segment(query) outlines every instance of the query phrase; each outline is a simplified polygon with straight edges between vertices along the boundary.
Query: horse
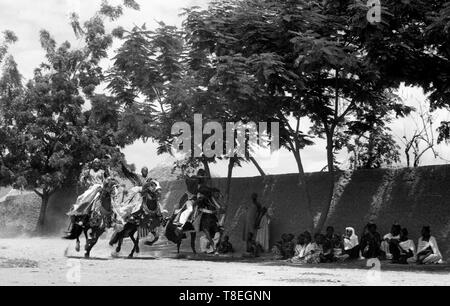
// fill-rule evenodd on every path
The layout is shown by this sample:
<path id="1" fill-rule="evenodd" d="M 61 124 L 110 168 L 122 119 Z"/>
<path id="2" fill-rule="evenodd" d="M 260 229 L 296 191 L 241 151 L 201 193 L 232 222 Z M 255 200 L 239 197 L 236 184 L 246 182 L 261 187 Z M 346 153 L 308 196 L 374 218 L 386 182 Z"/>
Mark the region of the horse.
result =
<path id="1" fill-rule="evenodd" d="M 199 233 L 203 232 L 213 249 L 214 252 L 217 247 L 214 242 L 213 239 L 217 233 L 221 233 L 221 229 L 217 215 L 222 210 L 212 202 L 217 200 L 219 191 L 215 189 L 212 189 L 206 196 L 196 197 L 192 199 L 196 204 L 199 215 L 197 216 L 199 224 L 198 229 Z M 191 244 L 191 248 L 194 254 L 197 254 L 196 249 L 196 240 L 197 232 L 195 229 L 194 222 L 187 222 L 181 231 L 174 223 L 177 216 L 175 212 L 167 225 L 165 234 L 167 239 L 177 245 L 177 252 L 179 255 L 182 241 L 187 238 L 186 233 L 190 231 Z M 184 204 L 181 200 L 180 204 Z M 186 196 L 184 201 L 187 201 Z"/>
<path id="2" fill-rule="evenodd" d="M 63 239 L 72 240 L 76 240 L 76 245 L 75 249 L 78 253 L 80 250 L 80 240 L 79 238 L 83 232 L 86 238 L 85 253 L 85 258 L 90 258 L 90 252 L 106 229 L 112 227 L 112 218 L 113 216 L 112 201 L 113 194 L 117 185 L 116 181 L 112 179 L 108 179 L 104 183 L 99 195 L 94 200 L 88 213 L 86 214 L 74 217 L 73 223 L 70 233 Z"/>
<path id="3" fill-rule="evenodd" d="M 149 232 L 154 235 L 155 239 L 147 244 L 151 246 L 159 240 L 159 237 L 157 233 L 157 228 L 162 225 L 165 226 L 167 221 L 158 212 L 159 207 L 158 203 L 160 196 L 160 190 L 156 188 L 156 190 L 151 190 L 150 187 L 155 188 L 158 184 L 150 182 L 149 185 L 143 187 L 141 192 L 143 204 L 141 208 L 130 216 L 121 230 L 115 232 L 110 241 L 109 244 L 112 248 L 117 243 L 116 253 L 120 253 L 123 241 L 124 238 L 129 237 L 133 243 L 133 249 L 127 258 L 133 258 L 135 253 L 139 255 L 140 251 L 139 245 L 140 237 L 145 237 Z M 138 231 L 138 235 L 135 239 L 135 235 Z"/>

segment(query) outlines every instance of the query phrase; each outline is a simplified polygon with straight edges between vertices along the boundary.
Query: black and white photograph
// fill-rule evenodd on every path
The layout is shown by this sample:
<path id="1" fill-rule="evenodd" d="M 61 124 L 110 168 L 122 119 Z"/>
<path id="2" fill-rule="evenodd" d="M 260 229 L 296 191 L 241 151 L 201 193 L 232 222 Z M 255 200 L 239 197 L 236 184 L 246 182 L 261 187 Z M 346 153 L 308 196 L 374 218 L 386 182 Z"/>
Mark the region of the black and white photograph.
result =
<path id="1" fill-rule="evenodd" d="M 31 286 L 69 287 L 128 286 L 172 287 L 171 301 L 204 304 L 278 301 L 277 287 L 450 286 L 450 0 L 0 0 L 0 287 Z"/>

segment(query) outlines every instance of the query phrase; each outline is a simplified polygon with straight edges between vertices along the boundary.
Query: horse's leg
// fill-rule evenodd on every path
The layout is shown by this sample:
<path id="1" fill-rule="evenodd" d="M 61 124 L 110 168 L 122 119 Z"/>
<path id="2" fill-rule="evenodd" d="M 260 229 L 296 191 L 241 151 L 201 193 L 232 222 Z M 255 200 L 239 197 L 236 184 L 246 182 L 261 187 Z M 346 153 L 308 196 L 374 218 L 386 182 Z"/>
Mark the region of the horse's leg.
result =
<path id="1" fill-rule="evenodd" d="M 140 249 L 139 245 L 140 239 L 139 232 L 137 232 L 136 242 L 136 246 L 135 251 L 138 255 L 140 253 Z"/>
<path id="2" fill-rule="evenodd" d="M 75 248 L 76 252 L 80 252 L 81 248 L 80 246 L 80 242 L 79 235 L 76 239 L 76 244 Z"/>
<path id="3" fill-rule="evenodd" d="M 192 232 L 191 235 L 191 247 L 194 254 L 197 254 L 196 249 L 196 232 Z"/>
<path id="4" fill-rule="evenodd" d="M 133 248 L 129 256 L 127 257 L 132 258 L 133 258 L 134 254 L 136 250 L 137 249 L 138 249 L 137 245 L 137 241 L 134 237 L 134 235 L 136 232 L 136 230 L 134 230 L 130 232 L 129 236 L 133 243 Z"/>
<path id="5" fill-rule="evenodd" d="M 123 236 L 122 234 L 118 239 L 118 244 L 116 250 L 117 253 L 120 253 L 123 242 L 124 237 Z"/>
<path id="6" fill-rule="evenodd" d="M 97 244 L 98 240 L 103 234 L 106 231 L 103 229 L 97 229 L 97 232 L 94 232 L 93 230 L 92 234 L 94 238 L 90 240 L 89 245 L 89 250 L 87 252 L 88 257 L 90 256 L 92 248 Z"/>
<path id="7" fill-rule="evenodd" d="M 148 246 L 151 246 L 155 244 L 159 239 L 160 238 L 159 235 L 156 230 L 151 232 L 154 237 L 154 240 L 150 242 L 149 242 L 144 243 Z"/>
<path id="8" fill-rule="evenodd" d="M 177 244 L 177 253 L 180 254 L 180 249 L 182 241 L 180 240 Z"/>
<path id="9" fill-rule="evenodd" d="M 83 232 L 84 234 L 84 235 L 86 243 L 87 245 L 87 243 L 89 239 L 88 234 L 87 235 L 88 229 L 83 227 L 82 232 L 81 231 L 79 235 L 80 237 Z M 76 251 L 79 252 L 80 252 L 80 240 L 78 236 L 77 240 Z M 86 250 L 86 245 L 85 247 Z"/>
<path id="10" fill-rule="evenodd" d="M 211 235 L 208 229 L 204 228 L 206 229 L 202 229 L 203 233 L 204 233 L 206 238 L 209 242 L 209 248 L 212 248 L 214 253 L 215 249 L 215 244 Z"/>
<path id="11" fill-rule="evenodd" d="M 97 232 L 95 232 L 92 228 L 91 238 L 87 241 L 86 248 L 85 258 L 89 258 L 90 257 L 90 253 L 92 249 L 98 241 L 99 237 L 104 233 L 102 232 L 104 231 L 100 230 Z"/>

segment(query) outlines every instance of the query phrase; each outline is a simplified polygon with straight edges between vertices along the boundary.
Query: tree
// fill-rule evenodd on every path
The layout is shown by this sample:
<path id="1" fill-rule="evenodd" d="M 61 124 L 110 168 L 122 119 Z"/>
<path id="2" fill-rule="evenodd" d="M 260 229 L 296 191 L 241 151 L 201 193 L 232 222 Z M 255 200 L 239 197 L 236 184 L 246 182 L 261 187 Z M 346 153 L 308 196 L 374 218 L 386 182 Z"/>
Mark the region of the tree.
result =
<path id="1" fill-rule="evenodd" d="M 377 169 L 386 166 L 390 166 L 396 163 L 400 162 L 400 154 L 399 152 L 400 148 L 394 139 L 388 128 L 376 127 L 369 131 L 357 136 L 353 136 L 346 144 L 347 150 L 351 155 L 350 160 L 350 168 L 354 170 L 365 169 Z"/>
<path id="2" fill-rule="evenodd" d="M 14 138 L 14 127 L 10 124 L 12 123 L 9 115 L 13 109 L 11 107 L 12 102 L 20 96 L 23 88 L 22 83 L 22 78 L 17 68 L 17 65 L 12 56 L 7 56 L 9 46 L 17 41 L 17 38 L 13 32 L 9 31 L 5 31 L 3 34 L 3 39 L 0 43 L 0 64 L 3 64 L 2 71 L 0 78 L 0 185 L 7 184 L 11 179 L 13 175 L 10 169 L 5 164 L 5 156 L 8 152 L 8 147 L 12 146 Z M 4 60 L 6 56 L 6 62 Z"/>
<path id="3" fill-rule="evenodd" d="M 405 115 L 410 111 L 396 100 L 392 93 L 393 83 L 382 78 L 380 69 L 368 54 L 362 36 L 363 31 L 380 28 L 384 30 L 384 24 L 371 25 L 366 18 L 368 7 L 351 1 L 323 1 L 319 3 L 308 1 L 273 1 L 254 0 L 250 1 L 229 1 L 213 2 L 208 10 L 188 9 L 185 24 L 186 31 L 195 55 L 206 54 L 211 58 L 210 73 L 204 73 L 210 81 L 209 91 L 217 84 L 215 89 L 225 97 L 230 111 L 252 120 L 279 121 L 281 126 L 280 143 L 293 153 L 298 165 L 299 183 L 303 188 L 307 204 L 312 207 L 300 152 L 306 145 L 312 145 L 312 136 L 326 138 L 328 169 L 330 180 L 329 202 L 324 205 L 316 230 L 320 230 L 325 222 L 333 195 L 335 179 L 335 153 L 342 148 L 337 139 L 338 133 L 362 133 L 353 128 L 354 123 L 368 119 L 376 112 L 383 114 L 391 112 L 399 116 Z M 315 124 L 309 134 L 300 132 L 300 121 L 306 116 Z"/>
<path id="4" fill-rule="evenodd" d="M 7 30 L 2 33 L 3 35 L 2 39 L 0 41 L 0 64 L 1 64 L 7 54 L 8 54 L 9 46 L 17 42 L 18 38 L 15 34 L 15 33 L 9 30 Z"/>
<path id="5" fill-rule="evenodd" d="M 104 79 L 100 61 L 107 56 L 107 49 L 112 45 L 113 35 L 107 32 L 104 22 L 105 18 L 115 19 L 122 10 L 118 7 L 111 7 L 104 1 L 99 12 L 81 26 L 76 15 L 72 16 L 72 25 L 76 33 L 85 42 L 84 46 L 78 49 L 73 49 L 68 41 L 58 46 L 56 42 L 46 30 L 41 31 L 40 38 L 42 47 L 46 53 L 46 62 L 36 69 L 33 77 L 27 84 L 22 94 L 10 102 L 14 112 L 9 112 L 6 117 L 12 124 L 10 131 L 13 138 L 7 145 L 3 161 L 10 174 L 10 180 L 19 181 L 27 188 L 33 189 L 42 199 L 41 210 L 38 223 L 38 231 L 42 231 L 45 221 L 46 212 L 49 199 L 53 193 L 66 184 L 72 183 L 79 177 L 82 167 L 96 157 L 115 161 L 123 159 L 112 133 L 116 127 L 104 124 L 116 120 L 114 105 L 108 108 L 111 112 L 99 113 L 99 108 L 111 103 L 107 96 L 95 94 L 95 89 Z M 87 112 L 82 110 L 87 100 L 93 104 L 93 108 Z M 7 88 L 11 88 L 12 83 L 9 79 Z M 134 1 L 125 1 L 128 6 Z"/>
<path id="6" fill-rule="evenodd" d="M 439 153 L 435 150 L 436 142 L 434 124 L 435 118 L 432 113 L 423 109 L 421 104 L 419 104 L 419 110 L 411 117 L 410 121 L 413 127 L 412 133 L 408 135 L 405 130 L 404 136 L 400 139 L 405 147 L 404 151 L 406 160 L 407 167 L 419 167 L 421 160 L 425 153 L 431 151 L 435 158 L 439 157 Z M 439 143 L 442 136 L 440 133 L 437 143 Z"/>

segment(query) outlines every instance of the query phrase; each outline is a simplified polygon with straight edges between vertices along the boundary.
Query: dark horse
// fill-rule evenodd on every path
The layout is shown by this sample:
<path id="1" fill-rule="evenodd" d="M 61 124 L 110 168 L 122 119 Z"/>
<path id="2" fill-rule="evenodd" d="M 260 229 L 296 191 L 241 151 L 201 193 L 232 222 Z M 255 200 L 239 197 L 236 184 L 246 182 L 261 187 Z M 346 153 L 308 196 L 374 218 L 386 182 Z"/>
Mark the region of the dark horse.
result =
<path id="1" fill-rule="evenodd" d="M 73 217 L 73 222 L 72 227 L 68 235 L 63 239 L 76 240 L 76 251 L 80 252 L 80 242 L 79 238 L 83 232 L 86 238 L 85 253 L 85 258 L 89 258 L 92 249 L 98 241 L 98 240 L 105 231 L 112 226 L 112 219 L 113 215 L 112 204 L 112 194 L 117 183 L 114 179 L 107 179 L 104 183 L 99 196 L 92 204 L 88 213 L 83 215 Z"/>
<path id="2" fill-rule="evenodd" d="M 183 239 L 187 239 L 186 233 L 190 231 L 191 241 L 191 247 L 194 254 L 196 254 L 196 244 L 195 244 L 197 233 L 193 223 L 199 222 L 198 231 L 203 232 L 211 245 L 215 251 L 217 246 L 216 246 L 213 239 L 217 233 L 221 232 L 217 215 L 220 209 L 213 204 L 213 196 L 216 200 L 220 192 L 215 189 L 211 189 L 206 195 L 199 198 L 194 197 L 195 204 L 197 207 L 198 216 L 199 220 L 192 222 L 187 222 L 181 231 L 174 223 L 177 214 L 174 214 L 167 225 L 165 234 L 168 240 L 176 244 L 177 246 L 177 252 L 180 253 L 180 247 Z M 184 205 L 183 199 L 180 204 Z M 186 202 L 187 198 L 185 198 Z"/>
<path id="3" fill-rule="evenodd" d="M 154 241 L 147 244 L 152 245 L 159 240 L 159 236 L 157 234 L 157 228 L 162 225 L 164 226 L 166 222 L 159 211 L 159 207 L 158 203 L 160 195 L 159 190 L 154 191 L 149 188 L 153 187 L 154 190 L 155 185 L 152 186 L 152 181 L 150 184 L 144 186 L 141 192 L 143 204 L 141 209 L 130 217 L 127 221 L 122 230 L 115 232 L 110 241 L 110 246 L 117 244 L 116 252 L 120 253 L 123 241 L 124 238 L 129 237 L 133 243 L 133 248 L 128 257 L 133 259 L 134 253 L 140 254 L 139 241 L 141 232 L 152 233 L 155 237 Z M 134 235 L 138 232 L 136 239 Z"/>

